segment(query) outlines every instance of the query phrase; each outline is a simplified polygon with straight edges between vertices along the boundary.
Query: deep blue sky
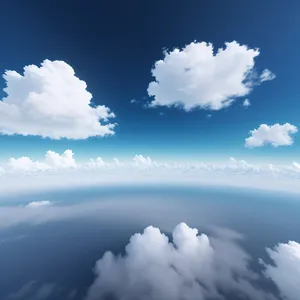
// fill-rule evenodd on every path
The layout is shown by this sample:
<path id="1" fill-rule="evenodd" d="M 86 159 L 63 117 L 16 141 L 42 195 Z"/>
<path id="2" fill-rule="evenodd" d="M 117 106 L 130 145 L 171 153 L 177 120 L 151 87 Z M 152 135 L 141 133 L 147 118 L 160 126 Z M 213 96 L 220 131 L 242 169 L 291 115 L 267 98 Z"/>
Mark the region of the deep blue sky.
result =
<path id="1" fill-rule="evenodd" d="M 0 136 L 1 159 L 6 159 L 11 156 L 28 156 L 39 158 L 48 149 L 60 152 L 68 148 L 72 149 L 78 157 L 129 157 L 137 153 L 148 155 L 156 159 L 163 158 L 186 160 L 213 160 L 226 159 L 230 156 L 252 160 L 263 160 L 270 163 L 276 160 L 299 161 L 300 140 L 296 137 L 294 145 L 290 147 L 245 149 L 243 145 L 249 130 L 256 128 L 261 124 L 290 123 L 300 128 L 299 114 L 300 110 L 299 72 L 300 66 L 300 2 L 296 0 L 286 1 L 234 1 L 169 1 L 165 0 L 143 1 L 138 0 L 126 1 L 80 1 L 70 0 L 42 1 L 38 0 L 22 1 L 1 1 L 0 18 L 1 25 L 0 72 L 10 69 L 20 72 L 25 65 L 32 64 L 38 65 L 45 59 L 65 61 L 74 68 L 78 77 L 86 82 L 96 104 L 106 104 L 117 116 L 118 127 L 115 136 L 77 141 L 62 140 L 56 141 L 36 137 Z M 260 68 L 268 68 L 276 74 L 277 78 L 256 88 L 249 97 L 253 105 L 246 111 L 239 102 L 224 110 L 212 112 L 212 118 L 207 118 L 208 111 L 198 110 L 189 113 L 173 108 L 144 109 L 142 105 L 129 103 L 132 98 L 140 100 L 147 95 L 148 83 L 152 81 L 151 68 L 155 61 L 162 58 L 162 48 L 183 47 L 194 40 L 211 42 L 217 47 L 222 47 L 225 41 L 235 40 L 252 48 L 260 47 L 260 55 L 255 61 Z M 1 90 L 5 85 L 3 79 L 0 84 Z"/>

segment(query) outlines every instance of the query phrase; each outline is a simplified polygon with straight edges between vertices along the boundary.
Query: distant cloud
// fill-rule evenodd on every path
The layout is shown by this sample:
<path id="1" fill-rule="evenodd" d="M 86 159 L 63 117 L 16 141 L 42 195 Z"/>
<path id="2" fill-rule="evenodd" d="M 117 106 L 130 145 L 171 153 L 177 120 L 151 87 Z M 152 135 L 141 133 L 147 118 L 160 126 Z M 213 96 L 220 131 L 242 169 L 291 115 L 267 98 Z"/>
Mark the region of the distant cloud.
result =
<path id="1" fill-rule="evenodd" d="M 300 290 L 299 280 L 300 276 L 300 244 L 293 241 L 291 241 L 286 244 L 281 243 L 277 245 L 274 249 L 266 249 L 271 259 L 273 264 L 266 264 L 262 262 L 265 267 L 265 275 L 269 278 L 273 280 L 279 289 L 284 299 L 291 300 L 299 300 Z"/>
<path id="2" fill-rule="evenodd" d="M 106 166 L 106 164 L 102 158 L 101 157 L 97 157 L 94 161 L 94 159 L 90 159 L 89 163 L 88 164 L 87 163 L 88 167 L 95 168 L 101 168 Z"/>
<path id="3" fill-rule="evenodd" d="M 77 166 L 76 162 L 74 158 L 74 153 L 69 149 L 60 154 L 50 150 L 46 153 L 44 162 L 34 161 L 27 157 L 14 158 L 10 158 L 8 165 L 9 169 L 16 171 L 32 172 L 41 171 L 53 170 L 54 169 L 76 168 Z"/>
<path id="4" fill-rule="evenodd" d="M 45 159 L 46 159 L 46 163 L 51 167 L 56 168 L 75 168 L 78 166 L 77 165 L 74 158 L 74 154 L 71 149 L 70 151 L 69 149 L 65 151 L 60 156 L 60 154 L 50 150 L 48 151 L 47 151 Z"/>
<path id="5" fill-rule="evenodd" d="M 28 208 L 37 208 L 41 207 L 50 206 L 52 203 L 49 201 L 47 200 L 43 200 L 45 201 L 35 201 L 31 202 L 25 206 Z"/>
<path id="6" fill-rule="evenodd" d="M 289 146 L 293 144 L 293 139 L 291 135 L 296 133 L 298 131 L 297 127 L 288 123 L 281 125 L 277 123 L 271 126 L 264 124 L 260 125 L 258 129 L 250 130 L 250 137 L 245 140 L 245 146 L 250 148 L 257 147 L 261 147 L 265 145 L 269 144 L 275 147 L 282 146 Z"/>
<path id="7" fill-rule="evenodd" d="M 251 104 L 249 99 L 245 99 L 243 103 L 243 106 L 246 108 L 248 108 Z"/>
<path id="8" fill-rule="evenodd" d="M 300 164 L 296 162 L 293 162 L 292 164 L 295 169 L 300 172 Z"/>
<path id="9" fill-rule="evenodd" d="M 28 157 L 21 157 L 19 158 L 10 158 L 8 163 L 9 167 L 10 168 L 17 171 L 25 171 L 29 172 L 40 171 L 50 170 L 50 166 L 45 163 L 41 163 L 37 161 L 33 161 Z"/>
<path id="10" fill-rule="evenodd" d="M 258 287 L 259 275 L 250 270 L 250 258 L 238 245 L 236 239 L 240 237 L 231 233 L 209 238 L 206 234 L 198 235 L 198 230 L 189 227 L 184 223 L 177 225 L 172 234 L 172 241 L 157 228 L 150 226 L 146 228 L 142 234 L 137 233 L 131 237 L 124 256 L 114 254 L 107 251 L 102 258 L 97 261 L 95 268 L 96 278 L 88 293 L 86 300 L 96 300 L 113 299 L 118 300 L 141 299 L 188 300 L 193 299 L 197 300 L 224 299 L 224 295 L 239 294 L 242 298 L 254 300 L 275 300 L 276 297 Z"/>
<path id="11" fill-rule="evenodd" d="M 44 300 L 49 299 L 50 296 L 53 295 L 55 289 L 55 285 L 53 284 L 41 284 L 36 281 L 30 281 L 20 288 L 20 290 L 12 294 L 7 297 L 7 300 Z"/>
<path id="12" fill-rule="evenodd" d="M 238 42 L 234 41 L 229 43 L 227 42 L 224 49 L 218 49 L 215 54 L 213 45 L 203 42 L 193 42 L 181 49 L 176 48 L 171 52 L 164 51 L 164 59 L 156 62 L 152 70 L 152 74 L 155 80 L 149 84 L 148 90 L 148 94 L 154 98 L 149 106 L 179 106 L 188 111 L 194 108 L 217 110 L 230 106 L 236 98 L 248 95 L 254 87 L 264 81 L 273 79 L 274 75 L 268 70 L 264 70 L 261 76 L 257 76 L 254 70 L 255 66 L 255 59 L 259 54 L 259 49 L 252 49 L 245 45 L 240 45 Z"/>
<path id="13" fill-rule="evenodd" d="M 270 70 L 266 69 L 265 69 L 260 76 L 260 80 L 261 82 L 270 81 L 276 78 L 275 74 L 273 74 Z"/>
<path id="14" fill-rule="evenodd" d="M 138 168 L 147 168 L 152 166 L 153 164 L 153 163 L 150 157 L 145 157 L 142 155 L 135 155 L 133 159 L 133 160 L 135 164 Z"/>
<path id="15" fill-rule="evenodd" d="M 50 150 L 45 154 L 45 159 L 37 161 L 28 157 L 10 158 L 7 164 L 3 164 L 0 179 L 0 193 L 16 193 L 25 190 L 37 190 L 49 188 L 56 188 L 72 186 L 90 186 L 104 184 L 132 184 L 147 183 L 190 184 L 199 185 L 203 184 L 245 186 L 275 190 L 284 190 L 300 192 L 300 165 L 296 162 L 282 165 L 276 164 L 251 163 L 242 159 L 231 158 L 227 161 L 221 162 L 198 162 L 158 161 L 148 156 L 137 154 L 132 159 L 120 161 L 116 158 L 104 161 L 101 156 L 80 162 L 76 161 L 72 150 L 67 150 L 60 154 Z"/>
<path id="16" fill-rule="evenodd" d="M 118 158 L 113 158 L 113 160 L 116 166 L 117 165 L 118 167 L 122 166 L 122 164 L 119 160 Z"/>
<path id="17" fill-rule="evenodd" d="M 89 137 L 110 135 L 114 134 L 114 124 L 108 123 L 109 119 L 115 117 L 106 106 L 91 106 L 92 94 L 86 90 L 87 87 L 85 82 L 76 77 L 72 67 L 63 61 L 55 61 L 45 60 L 40 67 L 33 65 L 25 66 L 23 76 L 15 71 L 6 71 L 3 76 L 7 86 L 4 90 L 8 95 L 0 103 L 0 133 L 8 135 L 18 134 L 27 136 L 28 135 L 47 137 L 53 139 L 59 139 L 63 138 L 72 139 L 85 139 Z"/>

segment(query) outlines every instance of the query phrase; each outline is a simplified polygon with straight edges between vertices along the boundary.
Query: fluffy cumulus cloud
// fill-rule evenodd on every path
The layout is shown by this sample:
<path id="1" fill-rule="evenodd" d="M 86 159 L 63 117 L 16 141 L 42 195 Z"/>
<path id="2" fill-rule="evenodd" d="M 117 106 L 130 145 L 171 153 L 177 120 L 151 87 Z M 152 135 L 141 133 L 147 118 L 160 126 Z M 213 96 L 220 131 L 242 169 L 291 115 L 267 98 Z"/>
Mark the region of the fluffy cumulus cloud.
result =
<path id="1" fill-rule="evenodd" d="M 245 146 L 250 148 L 257 147 L 261 147 L 265 145 L 269 144 L 275 147 L 282 146 L 289 146 L 293 144 L 292 134 L 296 134 L 298 130 L 297 127 L 288 123 L 281 125 L 277 123 L 271 126 L 264 124 L 260 125 L 258 129 L 250 130 L 250 137 L 245 140 Z"/>
<path id="2" fill-rule="evenodd" d="M 299 280 L 300 276 L 300 244 L 291 240 L 290 242 L 286 244 L 282 243 L 278 244 L 274 249 L 267 249 L 268 254 L 272 260 L 273 264 L 264 264 L 265 268 L 265 275 L 270 278 L 275 282 L 279 289 L 284 299 L 291 300 L 299 300 L 300 290 Z"/>
<path id="3" fill-rule="evenodd" d="M 55 61 L 45 60 L 40 67 L 33 65 L 25 66 L 23 75 L 13 71 L 6 71 L 3 77 L 6 82 L 6 87 L 4 90 L 7 95 L 0 103 L 0 133 L 10 135 L 15 134 L 40 136 L 55 139 L 67 138 L 70 139 L 85 139 L 89 137 L 110 135 L 114 134 L 114 124 L 109 123 L 109 119 L 114 117 L 114 114 L 104 105 L 96 106 L 91 105 L 92 94 L 86 90 L 87 86 L 85 82 L 76 77 L 73 68 L 63 61 Z"/>
<path id="4" fill-rule="evenodd" d="M 193 42 L 182 49 L 176 48 L 172 51 L 164 53 L 164 59 L 156 62 L 152 70 L 152 74 L 155 80 L 149 84 L 148 90 L 148 94 L 154 98 L 149 106 L 168 106 L 177 105 L 188 111 L 194 108 L 200 108 L 214 110 L 219 110 L 230 105 L 236 98 L 248 95 L 254 87 L 264 81 L 276 78 L 269 70 L 265 70 L 259 77 L 254 70 L 255 64 L 255 59 L 259 54 L 259 49 L 252 49 L 245 45 L 240 45 L 237 41 L 225 43 L 225 48 L 218 49 L 215 54 L 213 45 L 203 42 Z"/>
<path id="5" fill-rule="evenodd" d="M 146 228 L 142 234 L 136 234 L 132 236 L 129 243 L 126 247 L 126 252 L 124 256 L 117 256 L 110 252 L 106 252 L 102 258 L 98 260 L 94 269 L 97 276 L 87 295 L 87 300 L 99 300 L 103 299 L 126 300 L 132 299 L 141 300 L 163 299 L 168 300 L 191 300 L 225 299 L 221 296 L 239 295 L 240 299 L 263 300 L 275 300 L 276 297 L 256 286 L 261 277 L 249 268 L 250 258 L 238 245 L 237 235 L 227 234 L 217 237 L 209 237 L 204 234 L 198 235 L 198 230 L 188 227 L 185 223 L 181 223 L 173 230 L 172 241 L 157 228 L 151 226 Z"/>
<path id="6" fill-rule="evenodd" d="M 54 168 L 76 168 L 77 165 L 74 158 L 74 153 L 70 150 L 68 149 L 62 154 L 61 155 L 51 150 L 47 151 L 45 159 L 46 163 L 50 166 Z"/>

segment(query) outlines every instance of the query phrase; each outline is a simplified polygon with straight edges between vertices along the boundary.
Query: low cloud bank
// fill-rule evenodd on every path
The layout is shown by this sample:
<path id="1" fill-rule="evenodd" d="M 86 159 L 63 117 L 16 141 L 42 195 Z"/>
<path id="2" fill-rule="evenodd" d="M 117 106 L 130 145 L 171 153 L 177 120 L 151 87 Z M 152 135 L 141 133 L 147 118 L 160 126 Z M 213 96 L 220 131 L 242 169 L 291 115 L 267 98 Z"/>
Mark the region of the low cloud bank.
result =
<path id="1" fill-rule="evenodd" d="M 98 260 L 94 269 L 96 278 L 87 295 L 86 300 L 102 300 L 106 299 L 123 300 L 154 300 L 158 299 L 171 300 L 200 300 L 232 298 L 236 299 L 269 300 L 281 299 L 279 293 L 275 290 L 271 292 L 259 287 L 260 280 L 265 276 L 275 283 L 282 296 L 288 300 L 298 300 L 299 288 L 296 282 L 299 278 L 300 258 L 300 244 L 293 242 L 276 246 L 273 250 L 267 249 L 269 256 L 275 261 L 275 266 L 265 265 L 266 269 L 264 275 L 253 272 L 250 267 L 251 259 L 238 244 L 239 235 L 229 234 L 222 234 L 215 237 L 209 237 L 204 234 L 198 235 L 198 230 L 188 227 L 185 223 L 181 223 L 174 230 L 172 234 L 172 241 L 157 228 L 150 226 L 146 228 L 142 234 L 138 233 L 132 236 L 129 243 L 126 247 L 125 255 L 116 255 L 107 251 L 102 258 Z"/>
<path id="2" fill-rule="evenodd" d="M 35 160 L 28 157 L 10 158 L 8 163 L 0 165 L 0 192 L 2 196 L 8 193 L 20 193 L 39 190 L 102 185 L 119 185 L 128 184 L 132 185 L 147 184 L 179 184 L 232 186 L 256 188 L 270 190 L 277 190 L 300 193 L 300 170 L 299 163 L 295 162 L 286 165 L 272 164 L 255 164 L 242 160 L 231 158 L 221 163 L 195 162 L 190 163 L 157 161 L 141 154 L 135 155 L 131 161 L 122 161 L 116 158 L 105 160 L 101 156 L 82 162 L 78 162 L 73 151 L 69 149 L 60 154 L 51 150 L 47 151 L 43 160 Z"/>

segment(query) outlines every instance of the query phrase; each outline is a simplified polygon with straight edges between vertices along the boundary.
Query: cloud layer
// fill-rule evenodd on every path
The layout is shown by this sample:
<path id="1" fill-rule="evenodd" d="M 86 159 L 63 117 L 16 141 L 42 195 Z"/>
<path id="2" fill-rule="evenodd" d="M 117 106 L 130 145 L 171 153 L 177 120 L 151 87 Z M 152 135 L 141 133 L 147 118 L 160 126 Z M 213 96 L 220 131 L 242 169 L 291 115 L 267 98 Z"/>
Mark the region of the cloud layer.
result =
<path id="1" fill-rule="evenodd" d="M 298 130 L 297 127 L 288 123 L 281 125 L 277 123 L 271 126 L 264 124 L 260 125 L 258 129 L 250 130 L 250 137 L 245 140 L 245 146 L 250 148 L 257 147 L 261 147 L 265 145 L 269 144 L 275 147 L 282 146 L 289 146 L 293 144 L 292 134 L 296 134 Z"/>
<path id="2" fill-rule="evenodd" d="M 7 97 L 0 101 L 0 133 L 8 135 L 16 134 L 41 136 L 56 139 L 66 138 L 71 139 L 85 139 L 89 137 L 110 135 L 114 134 L 114 124 L 107 122 L 115 115 L 105 106 L 91 106 L 92 94 L 86 90 L 87 86 L 85 82 L 76 77 L 73 68 L 63 61 L 55 61 L 45 60 L 40 67 L 33 65 L 25 66 L 23 76 L 15 71 L 6 71 L 3 76 L 7 85 L 4 90 L 7 94 Z"/>
<path id="3" fill-rule="evenodd" d="M 38 161 L 28 157 L 10 158 L 8 162 L 0 167 L 0 191 L 3 195 L 7 193 L 18 193 L 27 190 L 57 189 L 61 188 L 114 184 L 155 184 L 159 183 L 176 184 L 209 185 L 251 187 L 270 190 L 281 190 L 300 193 L 300 168 L 298 162 L 292 162 L 288 165 L 266 164 L 256 164 L 232 158 L 222 163 L 194 162 L 189 163 L 175 162 L 160 162 L 139 154 L 134 156 L 131 161 L 121 161 L 116 158 L 104 161 L 101 157 L 84 162 L 76 162 L 73 150 L 67 150 L 60 154 L 50 150 L 46 154 L 44 160 Z"/>
<path id="4" fill-rule="evenodd" d="M 178 105 L 187 111 L 197 107 L 205 109 L 218 110 L 229 106 L 236 98 L 248 95 L 254 87 L 264 81 L 275 79 L 275 76 L 271 71 L 265 69 L 259 77 L 254 71 L 255 63 L 255 59 L 259 54 L 259 49 L 252 49 L 245 45 L 240 45 L 237 41 L 229 42 L 225 43 L 225 49 L 219 49 L 215 54 L 213 45 L 203 42 L 193 42 L 185 47 L 181 50 L 176 48 L 172 51 L 164 53 L 164 59 L 156 62 L 152 70 L 152 74 L 155 80 L 149 84 L 148 91 L 149 96 L 153 96 L 154 99 L 149 106 L 167 106 Z"/>
<path id="5" fill-rule="evenodd" d="M 204 234 L 198 235 L 198 230 L 188 227 L 185 223 L 181 223 L 174 230 L 172 234 L 172 241 L 157 228 L 150 226 L 146 228 L 142 234 L 138 233 L 132 236 L 129 243 L 126 247 L 125 255 L 116 255 L 107 251 L 102 258 L 98 260 L 94 269 L 96 278 L 88 293 L 87 300 L 99 300 L 103 299 L 126 300 L 132 299 L 141 300 L 163 299 L 168 300 L 188 300 L 225 299 L 221 296 L 234 296 L 238 299 L 265 300 L 274 300 L 278 298 L 265 290 L 258 288 L 262 275 L 253 272 L 250 267 L 251 258 L 242 250 L 237 241 L 240 237 L 233 234 L 222 234 L 216 237 L 209 237 Z M 266 275 L 272 279 L 287 300 L 298 300 L 299 290 L 298 285 L 293 285 L 298 279 L 300 263 L 299 258 L 299 244 L 294 241 L 287 244 L 279 244 L 276 251 L 268 250 L 269 256 L 279 264 L 272 267 L 275 274 L 279 275 L 280 279 L 270 273 L 270 266 L 267 266 Z M 289 269 L 291 261 L 296 264 Z M 281 248 L 288 248 L 287 251 L 277 250 Z M 297 246 L 297 250 L 289 249 Z"/>

